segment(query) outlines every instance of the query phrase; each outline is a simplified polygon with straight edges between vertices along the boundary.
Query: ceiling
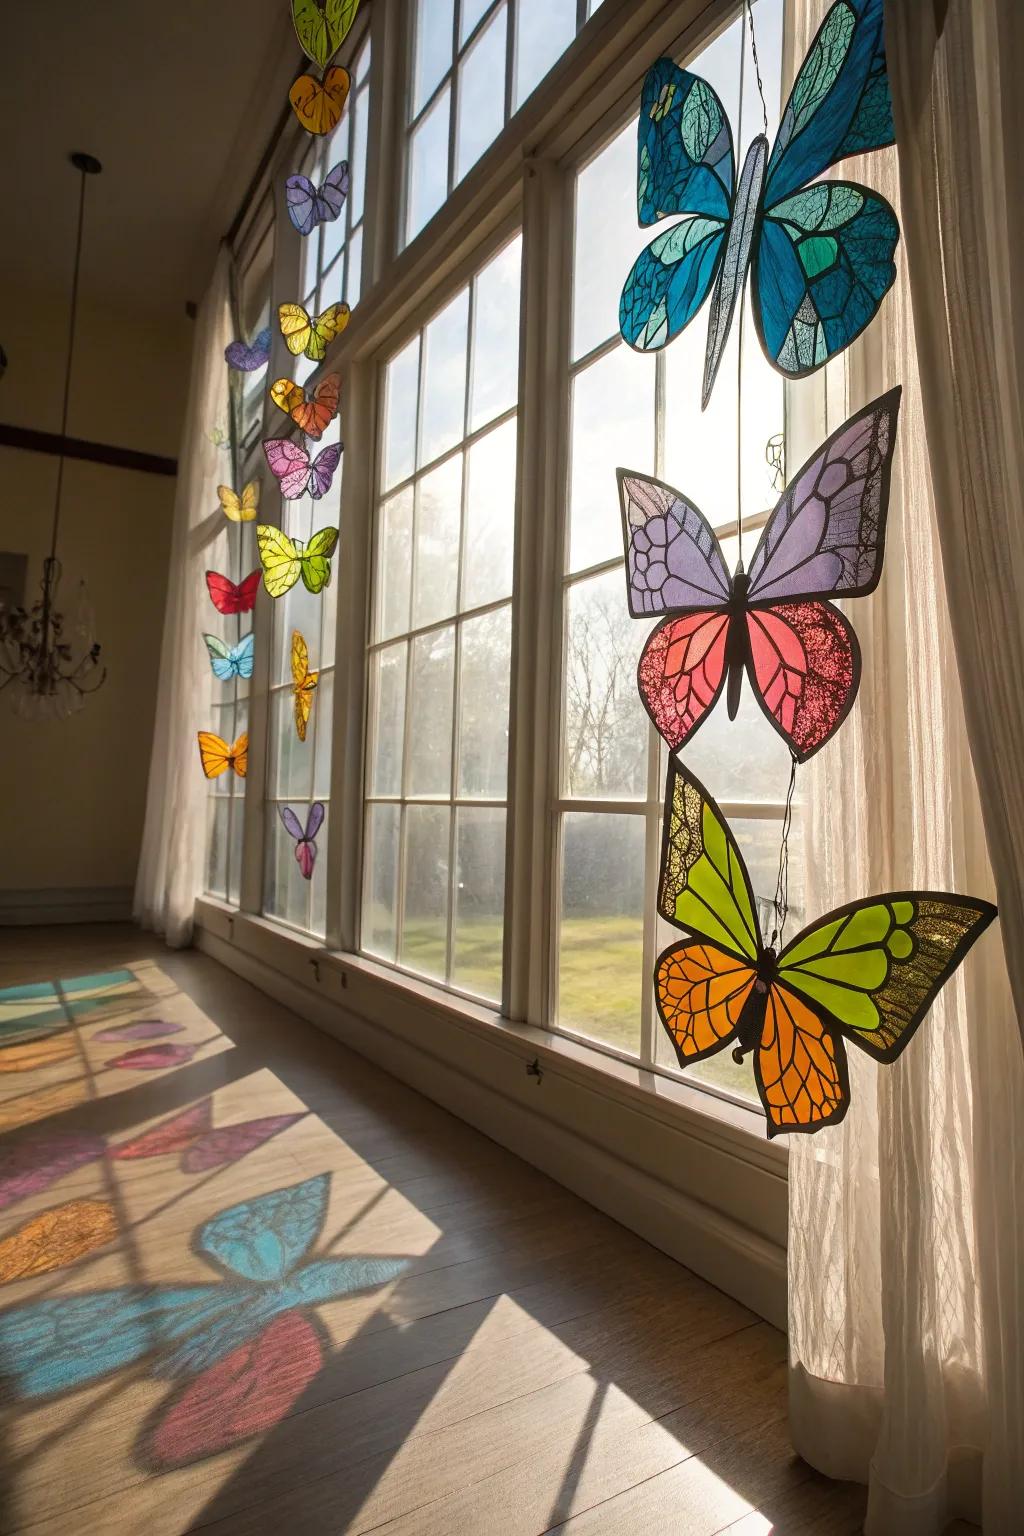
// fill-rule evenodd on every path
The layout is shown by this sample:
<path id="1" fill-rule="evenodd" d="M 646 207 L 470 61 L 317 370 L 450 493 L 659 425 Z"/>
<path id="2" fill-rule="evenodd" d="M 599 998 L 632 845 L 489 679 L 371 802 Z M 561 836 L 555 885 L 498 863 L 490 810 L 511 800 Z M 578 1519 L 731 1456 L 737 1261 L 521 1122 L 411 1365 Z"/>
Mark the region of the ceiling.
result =
<path id="1" fill-rule="evenodd" d="M 6 8 L 0 82 L 0 142 L 4 143 L 6 231 L 0 246 L 0 283 L 7 293 L 66 293 L 70 282 L 78 192 L 77 174 L 68 163 L 68 152 L 81 149 L 101 159 L 104 170 L 88 184 L 82 282 L 83 298 L 121 302 L 134 309 L 180 313 L 186 301 L 200 299 L 220 237 L 228 230 L 273 133 L 301 59 L 286 0 L 176 0 L 166 7 L 130 0 L 39 0 Z"/>

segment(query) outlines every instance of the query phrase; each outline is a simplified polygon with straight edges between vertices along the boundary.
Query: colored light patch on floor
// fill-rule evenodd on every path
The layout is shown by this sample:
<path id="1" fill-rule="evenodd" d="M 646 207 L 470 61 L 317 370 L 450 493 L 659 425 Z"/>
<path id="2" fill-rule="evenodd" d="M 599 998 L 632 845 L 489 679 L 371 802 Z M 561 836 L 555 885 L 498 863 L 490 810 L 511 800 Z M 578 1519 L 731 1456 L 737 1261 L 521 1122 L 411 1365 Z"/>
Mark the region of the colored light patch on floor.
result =
<path id="1" fill-rule="evenodd" d="M 33 1217 L 0 1242 L 0 1284 L 57 1270 L 113 1241 L 118 1236 L 118 1225 L 113 1207 L 108 1202 L 83 1199 L 69 1202 Z"/>
<path id="2" fill-rule="evenodd" d="M 192 1146 L 196 1139 L 210 1129 L 212 1121 L 212 1102 L 206 1098 L 133 1138 L 114 1147 L 111 1154 L 115 1160 L 136 1160 L 162 1156 L 182 1151 Z"/>
<path id="3" fill-rule="evenodd" d="M 92 1042 L 107 1043 L 116 1043 L 129 1040 L 148 1040 L 182 1032 L 184 1028 L 182 1024 L 155 1019 L 146 1019 L 102 1029 L 91 1036 Z"/>
<path id="4" fill-rule="evenodd" d="M 84 1103 L 89 1096 L 85 1079 L 77 1078 L 71 1081 L 64 1082 L 30 1093 L 24 1093 L 13 1099 L 0 1103 L 0 1132 L 36 1123 Z"/>
<path id="5" fill-rule="evenodd" d="M 14 987 L 0 991 L 0 1042 L 46 1029 L 66 1027 L 72 1020 L 142 991 L 137 978 L 128 969 Z"/>
<path id="6" fill-rule="evenodd" d="M 60 1134 L 37 1141 L 25 1141 L 8 1146 L 0 1146 L 0 1210 L 31 1196 L 43 1192 L 60 1179 L 102 1156 L 105 1148 L 105 1140 L 100 1134 Z"/>
<path id="7" fill-rule="evenodd" d="M 107 1063 L 111 1067 L 125 1070 L 142 1071 L 149 1071 L 183 1064 L 191 1060 L 197 1047 L 189 1045 L 161 1044 L 129 1051 Z"/>
<path id="8" fill-rule="evenodd" d="M 58 1064 L 75 1056 L 78 1050 L 74 1037 L 65 1033 L 56 1036 L 37 1040 L 30 1040 L 0 1048 L 0 1073 L 16 1073 L 39 1069 Z"/>

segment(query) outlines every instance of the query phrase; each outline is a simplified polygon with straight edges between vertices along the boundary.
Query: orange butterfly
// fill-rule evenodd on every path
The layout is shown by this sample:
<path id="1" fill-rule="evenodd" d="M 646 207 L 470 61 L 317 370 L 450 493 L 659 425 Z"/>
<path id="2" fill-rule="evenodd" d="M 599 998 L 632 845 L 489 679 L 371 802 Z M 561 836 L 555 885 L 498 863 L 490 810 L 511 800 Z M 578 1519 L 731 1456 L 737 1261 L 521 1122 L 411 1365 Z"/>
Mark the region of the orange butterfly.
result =
<path id="1" fill-rule="evenodd" d="M 318 672 L 310 672 L 308 646 L 301 632 L 296 630 L 292 632 L 291 647 L 291 664 L 294 692 L 294 712 L 296 731 L 300 741 L 305 741 L 313 700 L 313 693 L 318 681 Z"/>
<path id="2" fill-rule="evenodd" d="M 295 382 L 285 379 L 279 379 L 271 386 L 270 395 L 273 402 L 293 420 L 307 436 L 315 440 L 319 439 L 338 411 L 341 383 L 339 374 L 332 373 L 318 381 L 309 398 L 304 389 Z"/>
<path id="3" fill-rule="evenodd" d="M 339 122 L 347 100 L 351 83 L 349 72 L 341 66 L 332 66 L 326 70 L 322 82 L 309 74 L 303 74 L 295 80 L 289 92 L 289 99 L 300 124 L 311 134 L 322 135 L 332 131 Z"/>
<path id="4" fill-rule="evenodd" d="M 215 733 L 200 731 L 197 735 L 203 770 L 206 777 L 210 779 L 218 777 L 230 767 L 240 778 L 245 778 L 247 773 L 248 743 L 248 732 L 243 732 L 231 747 Z"/>

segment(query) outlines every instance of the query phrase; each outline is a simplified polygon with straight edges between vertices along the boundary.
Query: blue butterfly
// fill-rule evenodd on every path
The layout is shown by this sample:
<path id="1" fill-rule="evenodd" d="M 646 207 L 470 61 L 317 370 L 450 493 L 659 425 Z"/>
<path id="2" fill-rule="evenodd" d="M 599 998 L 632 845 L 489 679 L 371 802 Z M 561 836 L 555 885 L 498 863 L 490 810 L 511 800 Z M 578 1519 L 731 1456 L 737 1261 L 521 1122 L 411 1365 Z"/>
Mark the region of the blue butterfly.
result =
<path id="1" fill-rule="evenodd" d="M 92 1382 L 159 1350 L 163 1355 L 157 1374 L 174 1378 L 205 1370 L 260 1334 L 281 1314 L 307 1309 L 391 1281 L 407 1266 L 404 1259 L 361 1257 L 304 1260 L 321 1231 L 326 1213 L 330 1174 L 324 1174 L 223 1210 L 199 1229 L 193 1247 L 228 1277 L 219 1283 L 180 1285 L 130 1285 L 99 1292 L 45 1297 L 0 1312 L 0 1371 L 24 1397 L 43 1397 Z"/>
<path id="2" fill-rule="evenodd" d="M 208 634 L 203 635 L 209 654 L 213 674 L 219 681 L 228 681 L 236 676 L 246 679 L 251 678 L 254 664 L 253 650 L 254 642 L 254 635 L 251 631 L 235 645 L 229 648 L 225 642 L 218 637 Z"/>
<path id="3" fill-rule="evenodd" d="M 630 271 L 620 301 L 620 331 L 630 346 L 642 352 L 662 348 L 686 328 L 713 289 L 701 403 L 707 405 L 748 269 L 752 269 L 751 304 L 761 345 L 772 366 L 792 379 L 807 376 L 849 345 L 869 324 L 895 277 L 894 252 L 899 239 L 897 215 L 885 199 L 859 184 L 833 180 L 807 183 L 844 158 L 895 142 L 884 48 L 882 0 L 837 0 L 825 17 L 796 78 L 772 151 L 763 134 L 753 139 L 736 182 L 732 134 L 722 104 L 710 84 L 664 58 L 645 76 L 638 132 L 638 221 L 647 227 L 674 213 L 688 215 L 648 244 Z"/>

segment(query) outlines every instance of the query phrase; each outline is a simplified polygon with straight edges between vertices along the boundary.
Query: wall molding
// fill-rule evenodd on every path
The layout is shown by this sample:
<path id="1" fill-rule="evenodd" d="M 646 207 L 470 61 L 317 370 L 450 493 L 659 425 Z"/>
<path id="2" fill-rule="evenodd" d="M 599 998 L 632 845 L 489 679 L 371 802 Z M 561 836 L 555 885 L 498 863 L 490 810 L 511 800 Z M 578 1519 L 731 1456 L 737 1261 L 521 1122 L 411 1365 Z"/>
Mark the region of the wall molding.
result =
<path id="1" fill-rule="evenodd" d="M 129 921 L 132 915 L 133 891 L 132 887 L 76 887 L 22 890 L 0 889 L 0 927 Z"/>
<path id="2" fill-rule="evenodd" d="M 524 1070 L 536 1047 L 491 1024 L 461 1021 L 392 988 L 367 986 L 376 980 L 312 944 L 299 942 L 302 963 L 315 984 L 306 986 L 267 961 L 267 942 L 246 933 L 252 919 L 217 913 L 201 902 L 197 907 L 194 941 L 199 949 L 282 1004 L 497 1141 L 779 1327 L 786 1328 L 786 1162 L 747 1161 L 730 1148 L 728 1135 L 717 1141 L 711 1121 L 701 1136 L 661 1101 L 649 1114 L 611 1076 L 597 1084 L 545 1052 L 542 1083 Z"/>
<path id="3" fill-rule="evenodd" d="M 0 423 L 0 445 L 53 456 L 60 456 L 108 465 L 113 467 L 173 477 L 177 474 L 177 459 L 71 437 L 63 437 L 59 434 Z"/>

